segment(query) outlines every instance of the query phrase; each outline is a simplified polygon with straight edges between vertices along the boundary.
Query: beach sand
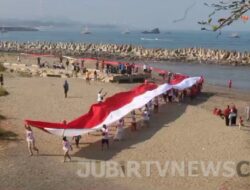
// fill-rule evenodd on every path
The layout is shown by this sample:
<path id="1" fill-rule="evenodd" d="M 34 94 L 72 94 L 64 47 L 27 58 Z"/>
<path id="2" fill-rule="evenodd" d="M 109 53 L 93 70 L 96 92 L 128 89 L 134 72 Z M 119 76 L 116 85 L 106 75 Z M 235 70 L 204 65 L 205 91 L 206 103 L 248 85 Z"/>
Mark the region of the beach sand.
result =
<path id="1" fill-rule="evenodd" d="M 0 178 L 0 190 L 23 189 L 92 189 L 181 189 L 201 189 L 205 190 L 218 189 L 224 185 L 229 189 L 246 190 L 250 189 L 250 178 L 236 176 L 228 178 L 221 175 L 217 177 L 203 177 L 199 170 L 196 177 L 186 176 L 170 176 L 160 177 L 156 168 L 152 169 L 150 177 L 144 175 L 140 178 L 134 177 L 97 178 L 91 177 L 79 177 L 78 173 L 84 169 L 83 164 L 90 161 L 116 161 L 122 163 L 130 161 L 159 161 L 162 165 L 167 161 L 205 161 L 233 161 L 238 163 L 243 160 L 250 161 L 250 127 L 240 130 L 236 127 L 226 127 L 222 119 L 211 114 L 214 107 L 225 108 L 226 105 L 233 103 L 238 107 L 241 116 L 244 112 L 244 107 L 250 100 L 249 94 L 210 85 L 205 85 L 203 93 L 193 101 L 189 101 L 180 104 L 176 103 L 161 105 L 159 114 L 153 114 L 151 119 L 149 128 L 141 128 L 136 132 L 131 132 L 129 128 L 125 128 L 125 139 L 120 142 L 111 141 L 110 150 L 101 151 L 100 141 L 101 137 L 99 133 L 90 134 L 82 137 L 79 149 L 75 148 L 71 153 L 73 162 L 62 163 L 63 157 L 61 137 L 54 136 L 34 128 L 37 146 L 40 151 L 40 156 L 29 156 L 25 139 L 25 132 L 22 120 L 27 119 L 57 122 L 74 119 L 89 110 L 90 105 L 96 102 L 97 93 L 102 87 L 109 97 L 118 92 L 130 89 L 137 84 L 116 84 L 93 82 L 89 86 L 83 79 L 69 79 L 69 98 L 65 99 L 62 86 L 65 79 L 57 78 L 28 78 L 20 77 L 14 74 L 9 74 L 5 80 L 5 86 L 11 95 L 0 97 L 0 114 L 6 116 L 6 120 L 1 121 L 1 128 L 18 134 L 16 140 L 6 141 L 0 141 L 0 165 L 1 169 Z M 143 165 L 139 170 L 144 174 L 146 169 Z M 126 119 L 126 124 L 129 125 L 129 119 Z"/>

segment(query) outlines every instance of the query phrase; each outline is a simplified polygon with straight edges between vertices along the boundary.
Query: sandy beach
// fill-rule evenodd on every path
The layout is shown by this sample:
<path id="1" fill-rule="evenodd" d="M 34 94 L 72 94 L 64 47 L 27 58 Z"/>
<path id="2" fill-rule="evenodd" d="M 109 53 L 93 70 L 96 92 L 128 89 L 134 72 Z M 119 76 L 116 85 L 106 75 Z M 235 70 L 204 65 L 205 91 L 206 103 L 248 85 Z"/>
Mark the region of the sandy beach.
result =
<path id="1" fill-rule="evenodd" d="M 65 79 L 59 78 L 22 77 L 14 73 L 5 73 L 5 87 L 10 94 L 0 98 L 0 114 L 7 118 L 1 121 L 0 127 L 17 135 L 13 140 L 0 140 L 0 167 L 2 168 L 0 176 L 0 190 L 56 189 L 155 189 L 189 189 L 201 189 L 206 190 L 219 189 L 225 186 L 228 189 L 246 190 L 250 189 L 250 177 L 240 177 L 236 175 L 232 177 L 216 176 L 202 176 L 199 170 L 196 177 L 186 176 L 170 176 L 160 177 L 156 168 L 153 168 L 150 176 L 143 175 L 139 177 L 119 177 L 109 178 L 79 177 L 79 171 L 84 170 L 83 163 L 95 160 L 98 164 L 102 161 L 115 161 L 121 163 L 132 161 L 157 161 L 163 164 L 167 161 L 202 161 L 207 162 L 230 161 L 238 163 L 242 161 L 250 161 L 250 127 L 245 127 L 241 130 L 237 127 L 226 127 L 223 119 L 212 114 L 212 110 L 216 107 L 223 109 L 228 105 L 234 104 L 238 107 L 239 115 L 245 116 L 245 106 L 250 103 L 249 92 L 244 92 L 237 90 L 205 84 L 202 94 L 194 100 L 181 103 L 174 103 L 162 104 L 158 114 L 153 114 L 151 119 L 149 128 L 141 128 L 136 132 L 130 132 L 130 117 L 126 118 L 125 140 L 118 142 L 111 140 L 110 149 L 102 152 L 100 142 L 101 136 L 99 132 L 83 136 L 80 142 L 80 146 L 78 150 L 73 143 L 72 162 L 62 163 L 63 155 L 61 138 L 57 137 L 34 128 L 36 143 L 40 151 L 40 156 L 29 157 L 23 124 L 24 119 L 58 122 L 65 120 L 69 121 L 87 112 L 92 104 L 96 102 L 96 95 L 101 88 L 111 96 L 115 93 L 128 90 L 139 84 L 119 84 L 105 83 L 92 81 L 89 86 L 84 79 L 68 79 L 70 88 L 68 98 L 64 98 L 62 85 Z M 22 58 L 23 63 L 31 64 L 36 63 L 36 59 Z M 1 61 L 15 62 L 17 58 L 0 57 Z M 146 167 L 142 166 L 140 170 L 142 174 L 145 174 Z M 53 63 L 52 58 L 47 59 Z M 116 133 L 114 128 L 112 134 Z M 250 126 L 250 122 L 245 124 Z"/>

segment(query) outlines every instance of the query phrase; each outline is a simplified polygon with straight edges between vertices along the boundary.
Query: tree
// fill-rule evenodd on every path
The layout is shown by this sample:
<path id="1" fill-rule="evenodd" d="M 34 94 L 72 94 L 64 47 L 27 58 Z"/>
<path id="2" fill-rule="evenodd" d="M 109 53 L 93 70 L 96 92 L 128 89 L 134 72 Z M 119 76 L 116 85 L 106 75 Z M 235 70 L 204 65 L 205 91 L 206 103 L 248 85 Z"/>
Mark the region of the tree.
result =
<path id="1" fill-rule="evenodd" d="M 219 3 L 207 4 L 209 3 L 204 3 L 204 5 L 210 7 L 214 9 L 212 13 L 208 16 L 208 20 L 206 21 L 201 21 L 197 23 L 201 25 L 202 25 L 201 31 L 202 30 L 206 30 L 217 31 L 221 29 L 230 25 L 237 20 L 241 19 L 246 21 L 247 19 L 248 21 L 248 16 L 244 16 L 244 14 L 250 10 L 250 0 L 228 0 L 226 1 L 219 1 Z M 224 18 L 216 18 L 216 13 L 218 13 L 219 12 L 229 12 L 229 16 Z"/>

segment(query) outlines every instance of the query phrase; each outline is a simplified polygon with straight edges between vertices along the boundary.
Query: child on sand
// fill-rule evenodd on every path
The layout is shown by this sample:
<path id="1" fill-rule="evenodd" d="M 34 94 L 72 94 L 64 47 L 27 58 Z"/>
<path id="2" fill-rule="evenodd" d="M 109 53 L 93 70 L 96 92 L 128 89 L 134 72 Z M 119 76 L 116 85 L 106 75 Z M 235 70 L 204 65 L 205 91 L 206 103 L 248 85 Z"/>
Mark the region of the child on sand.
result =
<path id="1" fill-rule="evenodd" d="M 71 145 L 65 136 L 64 138 L 63 136 L 63 143 L 62 141 L 64 153 L 64 158 L 63 162 L 65 162 L 67 157 L 68 159 L 69 157 L 70 162 L 71 160 L 71 156 L 70 158 L 69 151 L 74 149 L 72 147 Z"/>
<path id="2" fill-rule="evenodd" d="M 242 117 L 240 117 L 239 120 L 240 120 L 239 123 L 239 129 L 242 129 L 240 128 L 244 126 L 244 122 Z"/>
<path id="3" fill-rule="evenodd" d="M 28 149 L 31 157 L 33 154 L 32 149 L 36 151 L 37 153 L 38 154 L 39 154 L 39 150 L 38 149 L 35 145 L 35 140 L 32 129 L 31 128 L 31 127 L 25 124 L 26 134 L 26 140 L 28 144 Z"/>

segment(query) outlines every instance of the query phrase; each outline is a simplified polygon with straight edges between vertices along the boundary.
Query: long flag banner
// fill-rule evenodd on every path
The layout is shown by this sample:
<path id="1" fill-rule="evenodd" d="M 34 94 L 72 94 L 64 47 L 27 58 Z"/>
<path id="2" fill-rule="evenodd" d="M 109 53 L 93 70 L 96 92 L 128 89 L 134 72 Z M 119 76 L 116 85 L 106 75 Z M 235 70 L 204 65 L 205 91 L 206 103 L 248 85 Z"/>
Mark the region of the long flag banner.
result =
<path id="1" fill-rule="evenodd" d="M 67 123 L 55 123 L 39 121 L 25 120 L 28 125 L 39 128 L 48 132 L 55 135 L 62 136 L 68 136 L 70 137 L 84 134 L 101 129 L 104 124 L 109 125 L 117 121 L 132 111 L 136 109 L 141 108 L 151 100 L 156 97 L 162 94 L 171 89 L 175 89 L 182 90 L 189 88 L 198 83 L 202 82 L 202 77 L 189 77 L 178 73 L 170 83 L 166 83 L 159 85 L 152 83 L 147 83 L 140 85 L 129 91 L 125 92 L 118 93 L 108 98 L 103 102 L 91 105 L 89 112 L 81 116 L 74 120 Z"/>

